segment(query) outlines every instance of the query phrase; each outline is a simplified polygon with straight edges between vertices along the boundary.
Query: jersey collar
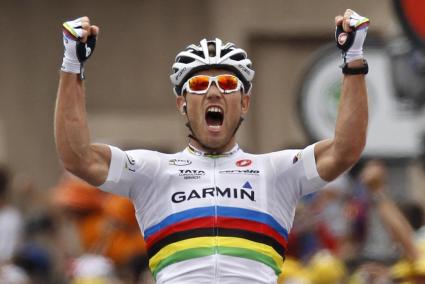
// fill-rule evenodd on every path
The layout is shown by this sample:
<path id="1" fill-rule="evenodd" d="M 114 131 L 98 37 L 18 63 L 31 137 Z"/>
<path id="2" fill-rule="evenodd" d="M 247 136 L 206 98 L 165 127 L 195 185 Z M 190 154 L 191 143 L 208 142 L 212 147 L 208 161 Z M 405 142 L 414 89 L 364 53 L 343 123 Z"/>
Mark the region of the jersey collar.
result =
<path id="1" fill-rule="evenodd" d="M 239 145 L 237 144 L 229 151 L 222 153 L 217 154 L 205 152 L 196 148 L 192 145 L 190 144 L 188 144 L 187 148 L 186 148 L 189 153 L 199 156 L 214 158 L 228 157 L 231 156 L 240 150 Z"/>

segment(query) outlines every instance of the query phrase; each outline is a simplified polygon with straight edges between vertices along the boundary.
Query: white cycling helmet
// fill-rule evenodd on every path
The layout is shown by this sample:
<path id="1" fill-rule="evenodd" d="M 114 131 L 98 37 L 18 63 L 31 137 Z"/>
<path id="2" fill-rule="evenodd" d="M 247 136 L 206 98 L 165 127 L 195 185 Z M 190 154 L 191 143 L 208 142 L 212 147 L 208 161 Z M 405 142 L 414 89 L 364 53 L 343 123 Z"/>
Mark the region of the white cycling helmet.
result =
<path id="1" fill-rule="evenodd" d="M 173 72 L 170 76 L 171 81 L 174 86 L 173 90 L 176 96 L 182 95 L 182 86 L 194 73 L 199 71 L 214 68 L 221 68 L 231 70 L 242 81 L 245 93 L 249 94 L 252 84 L 251 82 L 255 73 L 251 68 L 252 63 L 251 60 L 247 58 L 247 53 L 242 49 L 238 48 L 232 43 L 223 44 L 221 39 L 217 38 L 213 40 L 208 41 L 204 39 L 200 41 L 200 45 L 191 44 L 183 51 L 177 54 L 175 62 L 172 67 Z"/>

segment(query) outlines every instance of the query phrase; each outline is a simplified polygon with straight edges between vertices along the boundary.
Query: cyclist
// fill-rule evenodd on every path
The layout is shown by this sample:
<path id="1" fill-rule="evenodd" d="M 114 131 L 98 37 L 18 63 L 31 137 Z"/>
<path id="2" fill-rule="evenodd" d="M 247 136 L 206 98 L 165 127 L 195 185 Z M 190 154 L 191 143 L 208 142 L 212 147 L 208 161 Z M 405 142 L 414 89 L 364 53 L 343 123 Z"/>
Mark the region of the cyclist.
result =
<path id="1" fill-rule="evenodd" d="M 146 242 L 150 268 L 158 283 L 276 283 L 285 255 L 288 233 L 292 225 L 296 203 L 301 196 L 313 192 L 345 171 L 359 159 L 365 144 L 368 115 L 365 78 L 368 68 L 363 56 L 363 45 L 369 20 L 347 9 L 345 15 L 335 17 L 337 45 L 343 50 L 344 58 L 342 92 L 334 137 L 317 143 L 300 150 L 287 150 L 261 155 L 247 154 L 238 147 L 235 135 L 244 115 L 248 112 L 254 71 L 245 51 L 230 43 L 223 43 L 220 39 L 200 41 L 199 45 L 192 44 L 177 55 L 171 76 L 178 109 L 186 117 L 190 135 L 189 145 L 181 153 L 167 154 L 146 150 L 123 151 L 117 147 L 91 143 L 86 118 L 83 77 L 83 64 L 92 53 L 99 28 L 91 24 L 87 16 L 64 23 L 64 57 L 61 70 L 55 117 L 55 136 L 58 153 L 66 169 L 103 190 L 132 198 L 138 221 Z"/>

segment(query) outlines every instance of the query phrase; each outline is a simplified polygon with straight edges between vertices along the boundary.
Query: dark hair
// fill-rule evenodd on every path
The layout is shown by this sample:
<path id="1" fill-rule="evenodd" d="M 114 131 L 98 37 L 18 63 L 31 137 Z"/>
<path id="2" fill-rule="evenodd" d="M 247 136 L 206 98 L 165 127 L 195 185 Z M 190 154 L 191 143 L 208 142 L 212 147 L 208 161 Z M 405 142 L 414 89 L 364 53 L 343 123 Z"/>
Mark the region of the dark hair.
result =
<path id="1" fill-rule="evenodd" d="M 9 184 L 10 175 L 9 171 L 6 166 L 0 165 L 0 197 L 2 197 L 6 194 Z"/>

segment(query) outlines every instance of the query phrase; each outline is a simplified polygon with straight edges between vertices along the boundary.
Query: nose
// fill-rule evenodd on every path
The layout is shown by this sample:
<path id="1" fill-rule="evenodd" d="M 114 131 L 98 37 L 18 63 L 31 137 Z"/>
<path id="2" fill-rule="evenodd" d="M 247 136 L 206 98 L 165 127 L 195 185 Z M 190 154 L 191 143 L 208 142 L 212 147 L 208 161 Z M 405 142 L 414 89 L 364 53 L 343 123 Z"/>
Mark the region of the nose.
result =
<path id="1" fill-rule="evenodd" d="M 220 97 L 222 94 L 218 87 L 217 86 L 215 82 L 212 82 L 210 87 L 207 93 L 207 97 Z"/>

